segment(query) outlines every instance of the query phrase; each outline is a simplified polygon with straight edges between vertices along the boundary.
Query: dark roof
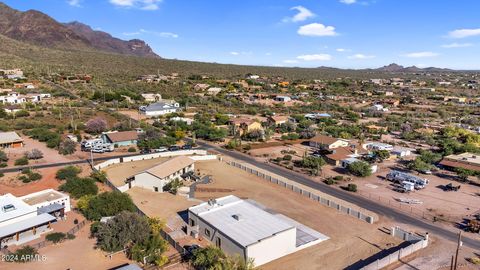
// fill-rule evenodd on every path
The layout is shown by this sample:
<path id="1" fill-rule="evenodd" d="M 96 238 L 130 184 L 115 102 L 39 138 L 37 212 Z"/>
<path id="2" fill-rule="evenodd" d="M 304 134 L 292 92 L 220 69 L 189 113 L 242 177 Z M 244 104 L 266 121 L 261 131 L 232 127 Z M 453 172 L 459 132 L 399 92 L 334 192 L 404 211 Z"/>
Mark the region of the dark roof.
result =
<path id="1" fill-rule="evenodd" d="M 461 168 L 474 171 L 480 171 L 480 165 L 471 164 L 465 163 L 459 161 L 455 161 L 448 159 L 444 159 L 440 162 L 440 166 L 441 165 L 454 168 Z"/>
<path id="2" fill-rule="evenodd" d="M 37 210 L 37 214 L 39 215 L 45 213 L 50 213 L 58 211 L 65 208 L 65 206 L 57 203 L 53 203 L 55 204 L 52 204 L 38 208 Z"/>
<path id="3" fill-rule="evenodd" d="M 137 131 L 125 131 L 121 132 L 117 132 L 107 133 L 104 135 L 107 136 L 109 140 L 113 143 L 119 142 L 128 141 L 138 140 L 138 135 Z"/>

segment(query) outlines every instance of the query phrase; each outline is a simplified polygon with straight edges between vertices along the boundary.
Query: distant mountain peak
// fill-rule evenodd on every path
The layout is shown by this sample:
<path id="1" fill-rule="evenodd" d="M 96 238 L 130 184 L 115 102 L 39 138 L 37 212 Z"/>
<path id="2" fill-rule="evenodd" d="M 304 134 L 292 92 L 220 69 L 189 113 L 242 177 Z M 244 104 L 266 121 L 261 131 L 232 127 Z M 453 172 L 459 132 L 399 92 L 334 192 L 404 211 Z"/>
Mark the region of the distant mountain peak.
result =
<path id="1" fill-rule="evenodd" d="M 19 41 L 30 43 L 35 45 L 65 49 L 94 50 L 129 55 L 160 58 L 153 51 L 148 44 L 141 40 L 133 40 L 127 41 L 116 38 L 105 32 L 93 30 L 90 26 L 77 21 L 64 24 L 58 22 L 49 16 L 37 10 L 30 10 L 23 12 L 13 9 L 3 3 L 0 2 L 0 34 Z"/>
<path id="2" fill-rule="evenodd" d="M 449 71 L 449 69 L 445 69 L 433 67 L 421 68 L 415 66 L 405 67 L 401 65 L 394 63 L 390 64 L 374 70 L 377 70 L 375 71 L 394 72 L 424 72 L 429 71 L 427 72 L 444 71 Z"/>

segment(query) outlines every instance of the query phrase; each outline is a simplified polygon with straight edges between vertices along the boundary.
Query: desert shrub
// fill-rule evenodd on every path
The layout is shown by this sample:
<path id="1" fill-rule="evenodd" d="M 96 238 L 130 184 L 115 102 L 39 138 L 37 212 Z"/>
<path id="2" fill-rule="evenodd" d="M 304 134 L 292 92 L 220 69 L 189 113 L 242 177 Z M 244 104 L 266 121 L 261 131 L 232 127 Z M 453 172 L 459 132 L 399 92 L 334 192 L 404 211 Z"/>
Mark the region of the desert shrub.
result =
<path id="1" fill-rule="evenodd" d="M 357 185 L 355 184 L 348 184 L 347 189 L 347 191 L 353 192 L 357 192 Z"/>
<path id="2" fill-rule="evenodd" d="M 9 262 L 18 262 L 23 263 L 29 262 L 34 260 L 36 255 L 38 255 L 38 251 L 34 248 L 28 245 L 18 249 L 14 252 L 9 254 L 8 258 L 12 258 L 12 260 L 10 261 L 9 259 Z"/>
<path id="3" fill-rule="evenodd" d="M 288 154 L 283 156 L 283 160 L 287 161 L 291 161 L 292 160 L 292 156 Z"/>
<path id="4" fill-rule="evenodd" d="M 15 161 L 14 165 L 17 166 L 21 166 L 28 165 L 29 162 L 27 157 L 22 157 L 16 160 Z"/>
<path id="5" fill-rule="evenodd" d="M 56 244 L 57 243 L 61 242 L 66 239 L 66 234 L 61 232 L 55 232 L 46 235 L 46 240 Z"/>
<path id="6" fill-rule="evenodd" d="M 130 147 L 129 149 L 128 147 L 128 152 L 136 152 L 136 148 L 134 147 Z"/>
<path id="7" fill-rule="evenodd" d="M 96 195 L 98 192 L 98 188 L 96 184 L 95 185 L 95 180 L 91 178 L 81 178 L 76 177 L 72 178 L 68 178 L 66 182 L 66 183 L 63 184 L 58 188 L 62 191 L 68 192 L 72 197 L 77 199 L 83 196 L 88 195 Z"/>
<path id="8" fill-rule="evenodd" d="M 56 176 L 57 179 L 61 180 L 65 180 L 71 178 L 77 177 L 80 172 L 81 172 L 81 168 L 74 166 L 70 166 L 72 165 L 65 167 L 57 171 Z"/>

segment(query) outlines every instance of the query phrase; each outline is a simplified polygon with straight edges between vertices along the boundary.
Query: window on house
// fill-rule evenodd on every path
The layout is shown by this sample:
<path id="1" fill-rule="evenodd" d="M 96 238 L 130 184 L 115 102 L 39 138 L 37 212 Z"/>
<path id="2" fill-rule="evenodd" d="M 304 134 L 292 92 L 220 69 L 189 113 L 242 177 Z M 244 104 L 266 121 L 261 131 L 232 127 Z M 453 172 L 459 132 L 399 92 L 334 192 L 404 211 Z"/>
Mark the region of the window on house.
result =
<path id="1" fill-rule="evenodd" d="M 220 248 L 221 246 L 221 240 L 218 236 L 216 239 L 216 247 Z"/>
<path id="2" fill-rule="evenodd" d="M 195 220 L 191 219 L 189 219 L 190 226 L 193 226 L 191 227 L 195 226 Z"/>
<path id="3" fill-rule="evenodd" d="M 210 232 L 206 227 L 205 229 L 205 235 L 208 237 L 210 237 Z"/>

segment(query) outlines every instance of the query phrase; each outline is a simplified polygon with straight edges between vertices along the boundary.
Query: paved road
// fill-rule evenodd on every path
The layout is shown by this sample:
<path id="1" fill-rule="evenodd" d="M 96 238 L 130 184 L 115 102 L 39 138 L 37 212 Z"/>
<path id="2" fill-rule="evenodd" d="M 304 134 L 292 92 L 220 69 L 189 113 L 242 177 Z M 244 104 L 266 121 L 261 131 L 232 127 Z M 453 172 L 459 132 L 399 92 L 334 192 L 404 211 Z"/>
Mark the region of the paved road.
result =
<path id="1" fill-rule="evenodd" d="M 249 156 L 238 152 L 227 150 L 218 146 L 200 141 L 195 142 L 200 146 L 208 150 L 213 150 L 225 155 L 241 161 L 247 162 L 257 167 L 285 177 L 300 184 L 304 185 L 330 195 L 351 203 L 401 223 L 404 223 L 419 227 L 432 234 L 440 236 L 451 241 L 457 241 L 458 237 L 456 233 L 440 227 L 424 220 L 410 216 L 407 214 L 398 210 L 383 205 L 376 202 L 329 186 L 322 183 L 319 183 L 314 181 L 305 175 L 288 170 L 275 165 L 260 162 Z M 480 251 L 480 241 L 465 237 L 463 237 L 463 244 Z"/>

